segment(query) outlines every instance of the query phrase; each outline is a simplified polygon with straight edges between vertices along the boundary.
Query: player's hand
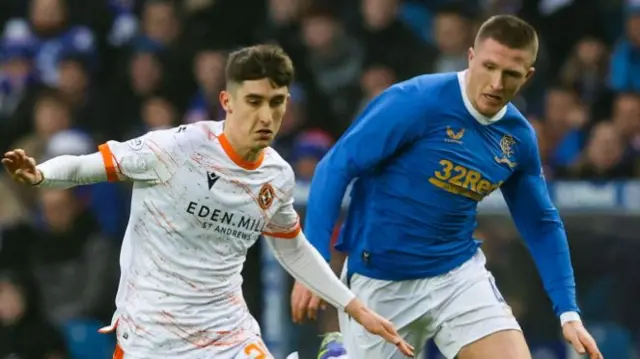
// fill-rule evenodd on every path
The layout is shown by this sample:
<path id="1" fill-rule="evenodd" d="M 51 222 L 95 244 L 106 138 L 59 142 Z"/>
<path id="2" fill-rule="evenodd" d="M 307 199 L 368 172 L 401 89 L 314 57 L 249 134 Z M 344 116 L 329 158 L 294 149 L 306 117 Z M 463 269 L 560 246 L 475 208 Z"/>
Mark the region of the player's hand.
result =
<path id="1" fill-rule="evenodd" d="M 373 334 L 380 336 L 388 342 L 394 344 L 400 352 L 409 357 L 413 358 L 415 349 L 402 338 L 397 332 L 392 323 L 385 319 L 365 306 L 359 299 L 355 298 L 349 303 L 345 309 L 345 312 L 350 315 L 353 319 L 359 323 L 368 331 Z"/>
<path id="2" fill-rule="evenodd" d="M 35 159 L 26 155 L 23 149 L 17 149 L 6 153 L 5 154 L 1 161 L 4 166 L 13 179 L 17 182 L 33 186 L 39 183 L 43 180 L 42 174 L 36 167 L 36 163 Z"/>
<path id="3" fill-rule="evenodd" d="M 600 352 L 594 339 L 588 332 L 580 321 L 569 321 L 564 324 L 562 328 L 564 338 L 570 343 L 578 354 L 583 355 L 588 354 L 590 359 L 603 359 L 603 356 Z"/>
<path id="4" fill-rule="evenodd" d="M 302 324 L 307 317 L 312 320 L 316 320 L 318 309 L 326 310 L 326 303 L 319 297 L 314 294 L 302 284 L 296 281 L 291 294 L 291 307 L 293 322 L 297 324 Z"/>

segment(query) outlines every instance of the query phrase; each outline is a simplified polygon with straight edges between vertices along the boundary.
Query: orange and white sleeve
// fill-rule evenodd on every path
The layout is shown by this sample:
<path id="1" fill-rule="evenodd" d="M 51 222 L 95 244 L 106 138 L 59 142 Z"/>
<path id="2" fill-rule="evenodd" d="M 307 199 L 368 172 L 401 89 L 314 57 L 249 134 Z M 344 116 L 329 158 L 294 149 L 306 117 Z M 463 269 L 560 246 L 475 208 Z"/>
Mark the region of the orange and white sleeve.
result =
<path id="1" fill-rule="evenodd" d="M 99 146 L 99 151 L 92 154 L 79 156 L 65 155 L 53 158 L 37 166 L 43 177 L 43 181 L 35 186 L 46 188 L 66 188 L 106 181 L 115 181 L 128 179 L 138 181 L 162 182 L 168 180 L 185 159 L 198 139 L 203 137 L 203 131 L 187 126 L 182 126 L 178 128 L 151 132 L 126 142 L 110 141 Z"/>
<path id="2" fill-rule="evenodd" d="M 99 152 L 102 157 L 108 181 L 116 181 L 126 179 L 135 181 L 154 182 L 163 182 L 168 180 L 184 162 L 188 156 L 197 137 L 202 135 L 201 130 L 188 126 L 162 130 L 152 131 L 142 136 L 125 142 L 109 141 L 99 146 Z"/>
<path id="3" fill-rule="evenodd" d="M 294 239 L 301 231 L 300 220 L 297 212 L 294 207 L 293 191 L 295 184 L 295 178 L 292 170 L 288 169 L 286 176 L 289 177 L 288 184 L 284 199 L 282 201 L 280 206 L 276 212 L 272 217 L 264 230 L 263 235 L 279 239 Z"/>

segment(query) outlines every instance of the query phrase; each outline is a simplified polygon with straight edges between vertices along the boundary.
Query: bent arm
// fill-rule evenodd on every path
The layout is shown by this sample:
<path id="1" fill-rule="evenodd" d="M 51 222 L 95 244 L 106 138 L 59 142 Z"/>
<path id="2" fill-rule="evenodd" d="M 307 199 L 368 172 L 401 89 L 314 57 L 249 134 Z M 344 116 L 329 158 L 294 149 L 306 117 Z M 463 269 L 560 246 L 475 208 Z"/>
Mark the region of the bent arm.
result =
<path id="1" fill-rule="evenodd" d="M 340 310 L 344 310 L 347 305 L 356 297 L 336 276 L 328 264 L 320 254 L 308 241 L 303 233 L 299 232 L 293 239 L 282 239 L 269 236 L 264 236 L 273 251 L 275 257 L 284 268 L 288 272 L 299 282 L 332 305 Z"/>
<path id="2" fill-rule="evenodd" d="M 66 155 L 53 158 L 35 167 L 42 173 L 43 179 L 36 187 L 48 188 L 65 189 L 80 185 L 84 185 L 107 181 L 107 172 L 105 168 L 105 164 L 101 153 L 97 152 L 89 155 L 76 156 Z"/>

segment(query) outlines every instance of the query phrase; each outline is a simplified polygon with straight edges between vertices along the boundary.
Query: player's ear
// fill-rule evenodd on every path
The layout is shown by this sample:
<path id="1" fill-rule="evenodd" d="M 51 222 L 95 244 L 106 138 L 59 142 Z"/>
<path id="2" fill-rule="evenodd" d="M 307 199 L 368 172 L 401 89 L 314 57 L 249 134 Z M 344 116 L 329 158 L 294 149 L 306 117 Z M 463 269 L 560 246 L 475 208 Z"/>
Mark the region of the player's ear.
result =
<path id="1" fill-rule="evenodd" d="M 224 90 L 220 92 L 219 97 L 219 101 L 221 105 L 226 112 L 229 112 L 231 109 L 231 96 L 229 92 L 225 90 Z"/>
<path id="2" fill-rule="evenodd" d="M 468 50 L 468 62 L 471 63 L 475 55 L 473 47 L 470 47 Z"/>
<path id="3" fill-rule="evenodd" d="M 528 81 L 532 77 L 535 72 L 535 68 L 534 67 L 530 67 L 525 76 L 525 80 Z"/>

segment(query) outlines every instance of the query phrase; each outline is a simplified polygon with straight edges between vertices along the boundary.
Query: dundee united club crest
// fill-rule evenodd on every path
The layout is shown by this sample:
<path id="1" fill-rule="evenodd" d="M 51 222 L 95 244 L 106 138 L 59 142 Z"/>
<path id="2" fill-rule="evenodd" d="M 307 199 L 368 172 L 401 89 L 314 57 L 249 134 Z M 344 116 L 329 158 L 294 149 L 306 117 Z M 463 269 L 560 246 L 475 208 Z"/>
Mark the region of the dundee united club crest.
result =
<path id="1" fill-rule="evenodd" d="M 269 209 L 272 204 L 275 197 L 275 193 L 273 187 L 269 184 L 267 183 L 262 186 L 259 192 L 257 200 L 260 207 L 264 210 Z"/>

